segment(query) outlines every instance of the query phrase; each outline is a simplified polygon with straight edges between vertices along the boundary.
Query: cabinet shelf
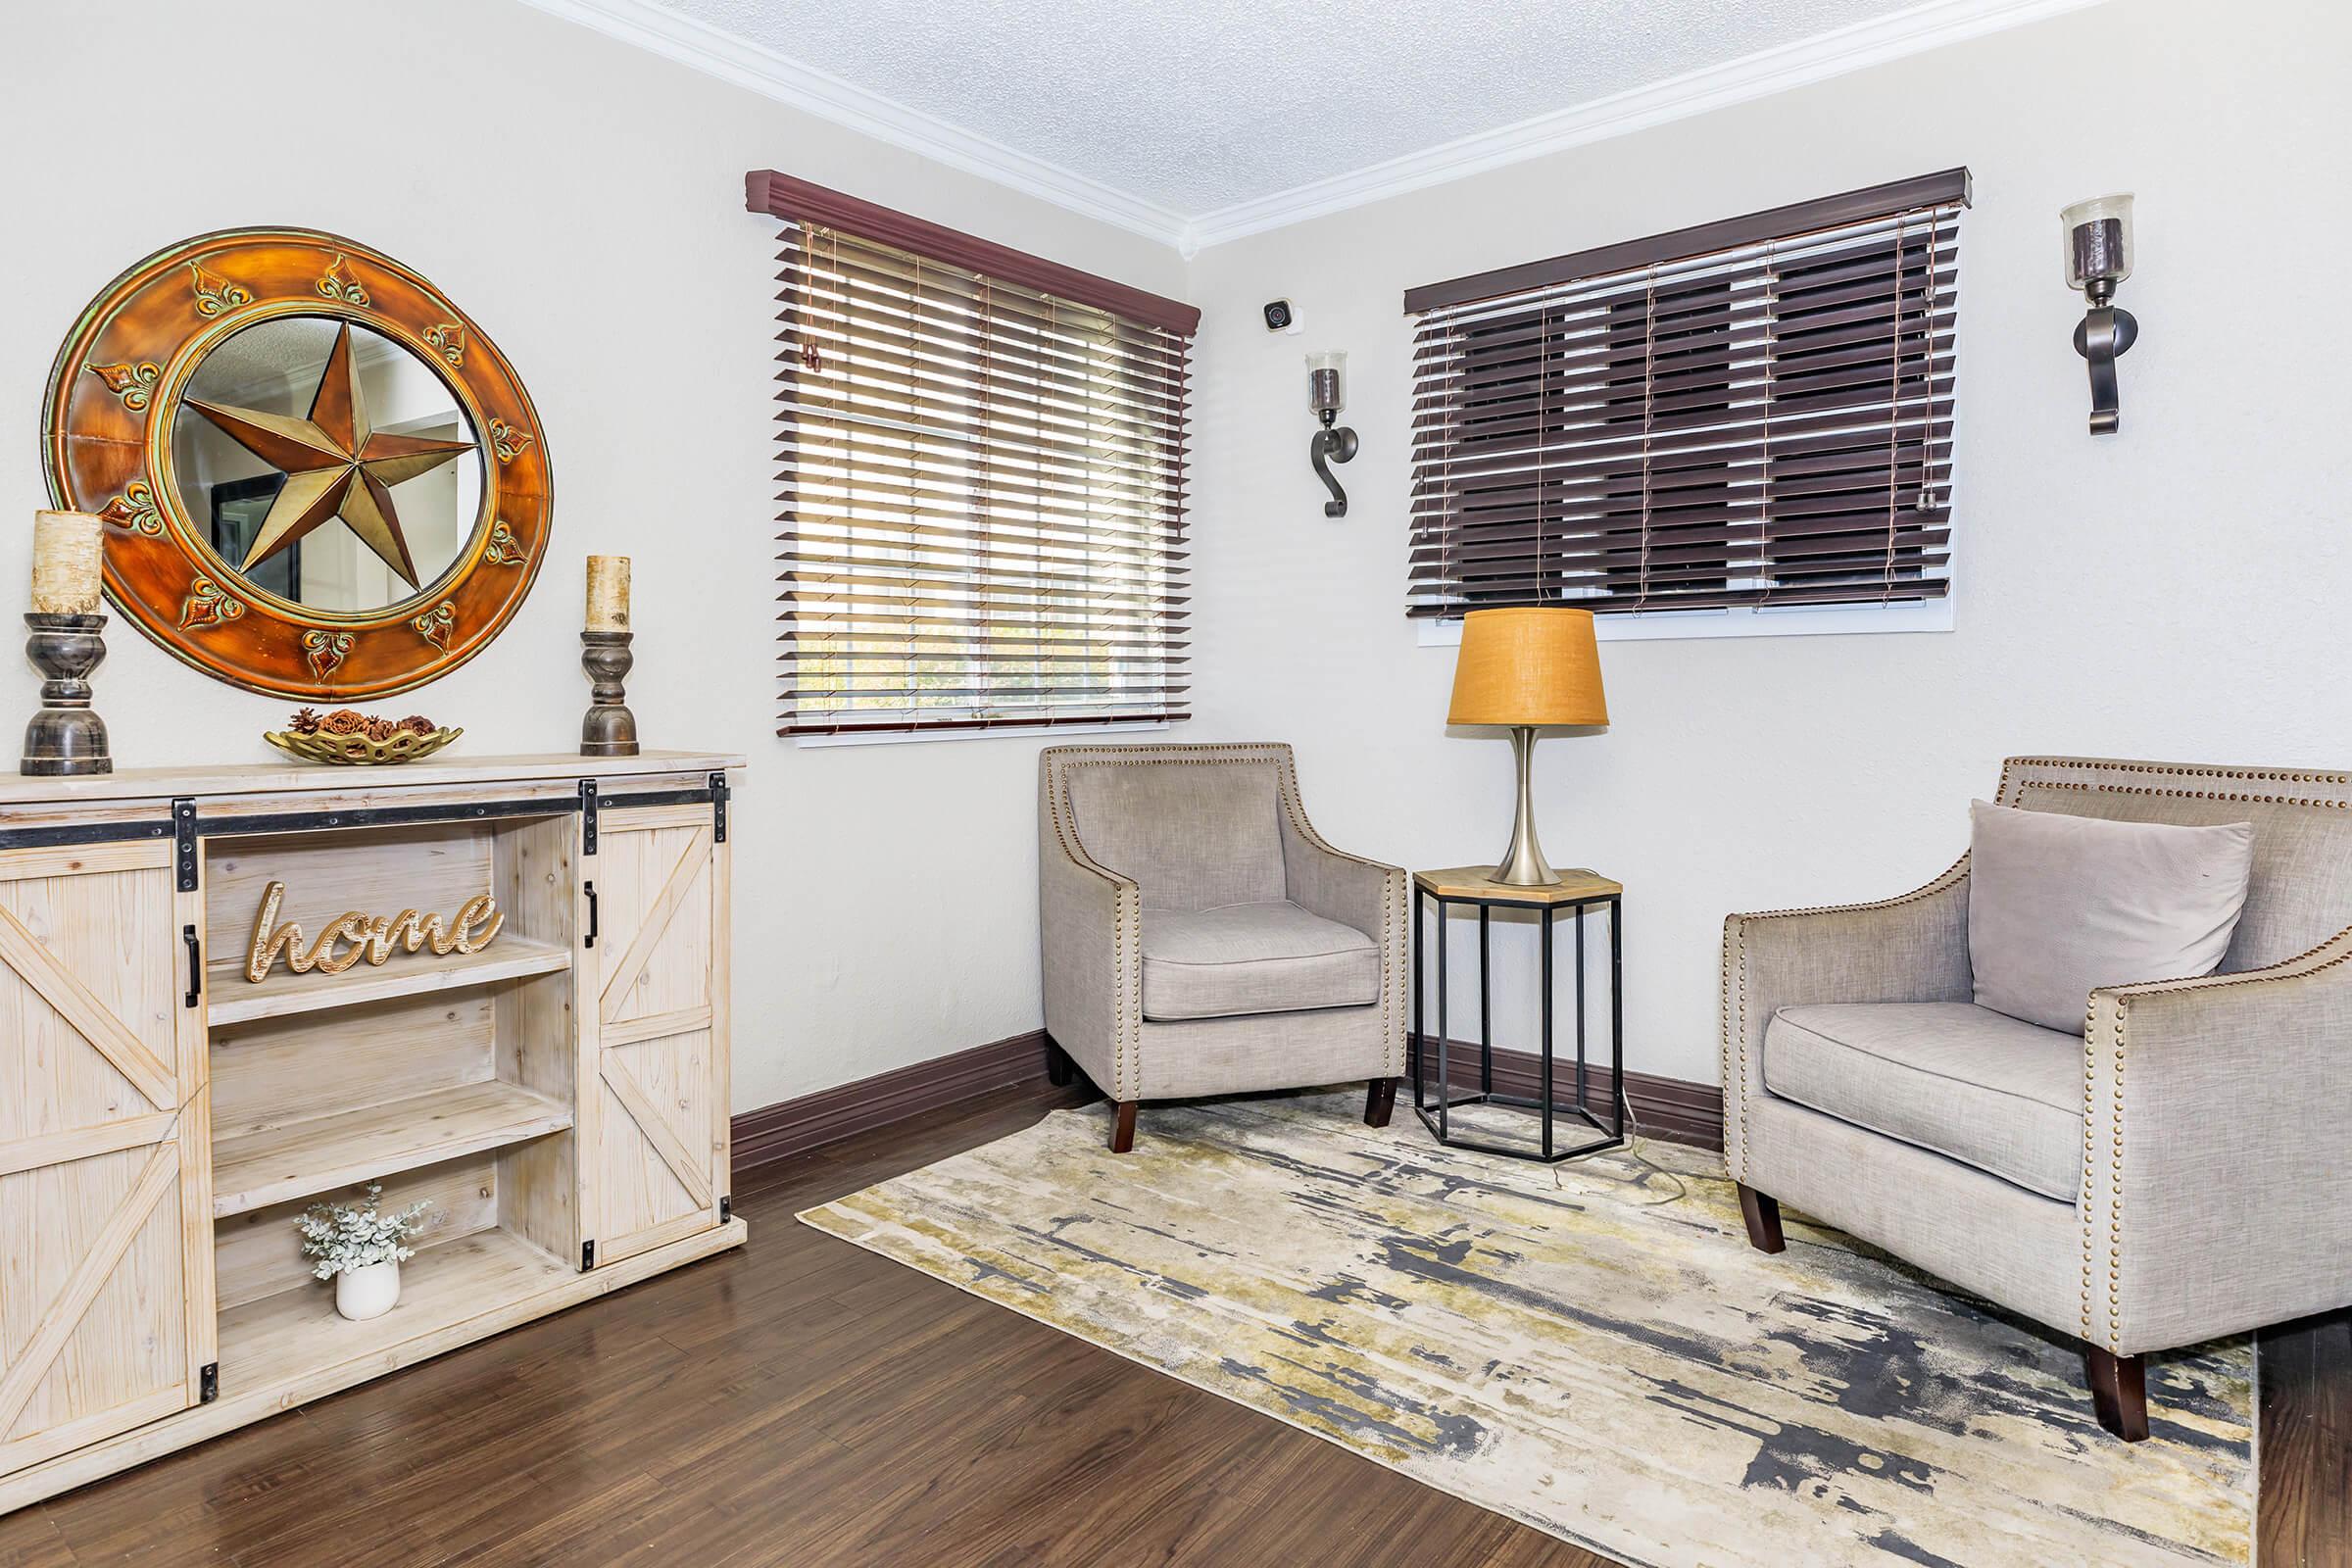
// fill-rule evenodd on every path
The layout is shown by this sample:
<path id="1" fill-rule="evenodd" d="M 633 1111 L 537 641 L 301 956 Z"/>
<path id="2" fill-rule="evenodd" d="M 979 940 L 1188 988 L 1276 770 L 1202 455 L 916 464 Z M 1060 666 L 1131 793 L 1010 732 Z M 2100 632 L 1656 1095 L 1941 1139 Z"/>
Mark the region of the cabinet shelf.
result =
<path id="1" fill-rule="evenodd" d="M 225 1216 L 526 1140 L 573 1126 L 571 1107 L 512 1084 L 494 1080 L 460 1085 L 380 1104 L 287 1124 L 217 1143 L 214 1152 L 214 1214 Z"/>
<path id="2" fill-rule="evenodd" d="M 506 1230 L 488 1229 L 420 1250 L 402 1269 L 402 1299 L 387 1314 L 366 1321 L 346 1321 L 335 1312 L 333 1286 L 313 1281 L 224 1311 L 220 1317 L 219 1349 L 223 1394 L 240 1394 L 257 1382 L 283 1383 L 341 1363 L 379 1356 L 476 1318 L 495 1315 L 565 1282 L 575 1273 L 544 1250 Z"/>
<path id="3" fill-rule="evenodd" d="M 743 1244 L 744 1222 L 722 1215 L 729 1160 L 729 771 L 741 758 L 686 756 L 445 760 L 397 769 L 261 767 L 24 780 L 0 788 L 0 1114 L 37 1132 L 16 1142 L 24 1225 L 0 1211 L 0 1239 L 31 1235 L 0 1264 L 0 1361 L 24 1342 L 58 1365 L 7 1367 L 24 1412 L 0 1437 L 0 1515 Z M 390 1209 L 428 1204 L 395 1308 L 368 1323 L 346 1322 L 303 1254 L 295 1222 L 307 1205 L 378 1182 Z M 256 922 L 319 934 L 414 907 L 447 930 L 475 899 L 491 901 L 504 919 L 482 953 L 393 952 L 336 974 L 293 974 L 281 956 L 258 984 L 244 977 Z M 18 1296 L 56 1319 L 30 1340 L 16 1325 Z M 66 1211 L 113 1220 L 61 1227 L 49 1219 Z"/>
<path id="4" fill-rule="evenodd" d="M 560 971 L 570 967 L 569 948 L 503 934 L 489 948 L 468 955 L 397 954 L 379 968 L 363 963 L 341 974 L 296 974 L 280 968 L 260 984 L 245 981 L 240 967 L 215 967 L 208 979 L 207 1023 L 214 1028 L 260 1018 L 284 1016 Z"/>

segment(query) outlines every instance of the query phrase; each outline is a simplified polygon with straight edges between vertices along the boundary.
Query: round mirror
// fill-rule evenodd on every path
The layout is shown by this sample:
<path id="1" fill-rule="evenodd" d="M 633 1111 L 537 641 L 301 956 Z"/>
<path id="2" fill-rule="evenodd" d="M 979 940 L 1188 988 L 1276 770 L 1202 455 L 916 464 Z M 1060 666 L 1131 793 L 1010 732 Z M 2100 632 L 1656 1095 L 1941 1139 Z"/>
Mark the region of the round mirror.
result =
<path id="1" fill-rule="evenodd" d="M 121 274 L 90 303 L 59 349 L 45 396 L 42 444 L 53 506 L 105 519 L 104 590 L 114 606 L 177 660 L 242 688 L 336 705 L 410 689 L 459 668 L 510 624 L 544 560 L 552 514 L 552 467 L 535 411 L 514 368 L 472 319 L 415 270 L 361 242 L 311 230 L 251 227 L 201 235 L 156 253 Z"/>
<path id="2" fill-rule="evenodd" d="M 481 453 L 476 433 L 450 386 L 429 363 L 368 326 L 320 316 L 267 318 L 225 337 L 204 355 L 177 405 L 172 422 L 173 472 L 185 515 L 224 567 L 256 591 L 320 612 L 361 614 L 425 595 L 458 562 L 476 530 L 482 487 Z"/>

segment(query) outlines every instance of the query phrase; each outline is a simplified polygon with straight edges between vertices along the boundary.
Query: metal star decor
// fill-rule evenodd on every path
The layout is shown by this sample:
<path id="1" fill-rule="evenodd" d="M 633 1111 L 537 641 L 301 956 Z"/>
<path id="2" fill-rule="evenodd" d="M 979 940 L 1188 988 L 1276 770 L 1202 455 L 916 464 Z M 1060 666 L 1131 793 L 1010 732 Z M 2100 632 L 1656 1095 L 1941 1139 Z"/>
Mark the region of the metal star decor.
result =
<path id="1" fill-rule="evenodd" d="M 340 326 L 306 418 L 187 399 L 186 403 L 251 453 L 284 473 L 284 481 L 238 569 L 245 572 L 337 516 L 412 588 L 420 585 L 388 489 L 474 450 L 474 444 L 374 432 L 370 425 L 346 325 Z"/>

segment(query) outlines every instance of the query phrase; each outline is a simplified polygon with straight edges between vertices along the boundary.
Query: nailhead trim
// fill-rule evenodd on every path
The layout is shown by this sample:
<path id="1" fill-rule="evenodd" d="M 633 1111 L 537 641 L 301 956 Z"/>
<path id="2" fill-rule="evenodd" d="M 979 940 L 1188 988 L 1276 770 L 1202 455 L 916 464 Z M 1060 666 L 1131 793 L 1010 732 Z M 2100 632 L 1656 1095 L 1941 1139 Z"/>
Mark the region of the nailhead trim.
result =
<path id="1" fill-rule="evenodd" d="M 2013 757 L 2005 760 L 1997 801 L 2012 806 L 2024 790 L 2035 787 L 2141 795 L 2352 810 L 2352 801 L 2228 791 L 2223 789 L 2205 790 L 2049 778 L 2020 779 L 2020 771 L 2044 769 L 2132 775 L 2180 780 L 2207 780 L 2258 785 L 2315 785 L 2352 788 L 2352 774 L 2338 771 L 2188 764 L 2092 759 Z"/>
<path id="2" fill-rule="evenodd" d="M 1118 1077 L 1126 1092 L 1121 1095 L 1121 1101 L 1140 1098 L 1140 1036 L 1142 1025 L 1142 992 L 1140 886 L 1131 882 L 1121 890 L 1120 929 L 1132 939 L 1133 958 L 1127 958 L 1125 946 L 1114 951 L 1114 956 L 1132 977 L 1132 993 L 1122 1015 L 1122 1038 Z"/>
<path id="3" fill-rule="evenodd" d="M 2093 1205 L 2098 1044 L 2094 1036 L 2100 994 L 2114 998 L 2108 1211 L 2106 1348 L 2118 1353 L 2122 1340 L 2121 1245 L 2125 1203 L 2125 1094 L 2129 999 L 2300 977 L 2352 960 L 2352 927 L 2304 954 L 2259 970 L 2104 988 L 2093 994 L 2085 1022 L 2082 1327 L 2085 1339 L 2092 1334 L 2097 1235 Z M 2308 809 L 2352 810 L 2352 800 L 2231 789 L 2226 785 L 2278 786 L 2285 785 L 2352 786 L 2352 775 L 2342 772 L 2054 758 L 2014 758 L 2005 760 L 1998 800 L 2013 805 L 2034 790 L 2205 801 L 2230 805 L 2261 804 Z M 2212 788 L 2173 787 L 2099 779 L 2023 777 L 2023 772 L 2053 769 L 2212 783 Z M 2317 963 L 2307 962 L 2340 944 L 2345 950 Z"/>
<path id="4" fill-rule="evenodd" d="M 1115 1001 L 1112 1027 L 1113 1074 L 1112 1099 L 1120 1101 L 1134 1098 L 1132 1034 L 1140 1025 L 1140 891 L 1132 881 L 1115 875 L 1086 856 L 1067 815 L 1066 771 L 1054 748 L 1042 754 L 1046 760 L 1048 800 L 1057 841 L 1068 860 L 1110 884 L 1113 891 L 1114 997 L 1118 978 L 1131 966 L 1128 955 L 1131 937 L 1136 950 L 1133 1010 Z"/>
<path id="5" fill-rule="evenodd" d="M 2120 1288 L 2121 1234 L 2125 1201 L 2125 1079 L 2128 1009 L 2119 1002 L 2115 1016 L 2113 1058 L 2113 1084 L 2112 1144 L 2108 1204 L 2109 1213 L 2107 1345 L 2111 1354 L 2119 1348 L 2123 1308 Z"/>
<path id="6" fill-rule="evenodd" d="M 1719 985 L 1720 1029 L 1719 1083 L 1729 1088 L 1733 1082 L 1733 1042 L 1736 1019 L 1743 1024 L 1745 1007 L 1743 928 L 1739 915 L 1727 917 Z M 1735 1105 L 1728 1095 L 1724 1115 L 1724 1147 L 1735 1177 L 1745 1178 L 1744 1103 L 1738 1104 L 1739 1118 L 1734 1117 Z M 1737 979 L 1739 990 L 1737 1013 L 1734 1001 L 1735 951 L 1738 955 Z M 1739 1119 L 1740 1136 L 1736 1142 L 1732 1135 L 1735 1120 Z"/>
<path id="7" fill-rule="evenodd" d="M 1337 851 L 1315 831 L 1304 812 L 1297 784 L 1293 750 L 1284 743 L 1187 743 L 1163 746 L 1052 747 L 1040 754 L 1047 766 L 1047 788 L 1056 835 L 1066 856 L 1114 884 L 1119 911 L 1114 922 L 1114 965 L 1126 965 L 1125 943 L 1131 933 L 1139 955 L 1133 965 L 1133 1001 L 1115 1021 L 1115 1099 L 1132 1099 L 1130 1069 L 1142 1023 L 1142 978 L 1140 958 L 1140 887 L 1092 861 L 1075 838 L 1074 821 L 1066 819 L 1068 769 L 1077 766 L 1273 764 L 1277 770 L 1278 793 L 1287 814 L 1303 839 L 1324 854 L 1384 872 L 1382 957 L 1385 1058 L 1394 1077 L 1403 1069 L 1402 1008 L 1396 1005 L 1396 995 L 1403 980 L 1396 952 L 1407 879 L 1401 869 Z"/>
<path id="8" fill-rule="evenodd" d="M 2004 780 L 2017 768 L 2066 768 L 2175 777 L 2228 779 L 2272 783 L 2313 783 L 2352 786 L 2352 773 L 2330 771 L 2189 764 L 2071 758 L 2038 758 L 2017 757 L 2004 760 Z"/>
<path id="9" fill-rule="evenodd" d="M 1869 911 L 1894 907 L 1927 899 L 1946 890 L 1955 878 L 1968 864 L 1969 857 L 1965 854 L 1929 884 L 1899 896 L 1881 901 L 1836 906 L 1796 907 L 1748 912 L 1734 916 L 1738 920 L 1754 920 Z"/>
<path id="10" fill-rule="evenodd" d="M 2121 1256 L 2125 1200 L 2125 1087 L 2129 1003 L 2133 999 L 2300 978 L 2352 962 L 2352 926 L 2324 943 L 2264 969 L 2103 988 L 2091 994 L 2085 1015 L 2082 1195 L 2083 1250 L 2081 1318 L 2083 1339 L 2093 1338 L 2098 1227 L 2095 1211 L 2100 998 L 2113 1001 L 2111 1121 L 2107 1199 L 2107 1291 L 2104 1341 L 2109 1353 L 2120 1353 L 2122 1335 Z M 2260 785 L 2311 785 L 2352 787 L 2352 773 L 2195 765 L 2084 759 L 2013 757 L 2005 760 L 1995 800 L 2012 805 L 2029 788 L 2352 810 L 2352 800 L 2071 779 L 2020 778 L 2021 770 L 2063 769 Z M 1887 908 L 1936 895 L 1966 873 L 1967 856 L 1930 885 L 1885 903 L 1773 910 L 1729 919 L 1724 971 L 1722 1072 L 1728 1084 L 1734 1081 L 1733 1035 L 1738 1033 L 1737 1097 L 1726 1104 L 1726 1149 L 1733 1149 L 1734 1106 L 1744 1120 L 1747 1068 L 1745 920 Z M 1740 1179 L 1746 1177 L 1744 1128 L 1738 1142 Z"/>
<path id="11" fill-rule="evenodd" d="M 2120 999 L 2142 998 L 2228 988 L 2231 986 L 2304 978 L 2352 961 L 2352 927 L 2348 927 L 2303 953 L 2262 968 L 2240 972 L 2133 983 L 2130 986 L 2102 988 L 2114 992 Z M 2338 947 L 2344 949 L 2330 956 L 2322 957 Z"/>
<path id="12" fill-rule="evenodd" d="M 1279 766 L 1290 748 L 1282 743 L 1189 743 L 1157 747 L 1059 747 L 1047 749 L 1048 755 L 1054 755 L 1056 767 L 1118 765 L 1221 765 L 1244 761 L 1263 762 Z"/>
<path id="13" fill-rule="evenodd" d="M 2034 780 L 2022 788 L 2060 791 L 2203 800 L 2233 804 L 2271 804 L 2290 807 L 2329 809 L 2352 809 L 2352 801 L 2214 791 L 2190 790 L 2067 780 Z"/>
<path id="14" fill-rule="evenodd" d="M 1737 1150 L 1736 1179 L 1744 1181 L 1748 1171 L 1745 1133 L 1748 1074 L 1747 961 L 1744 938 L 1747 921 L 1871 911 L 1892 908 L 1936 896 L 1965 878 L 1970 858 L 1966 854 L 1930 883 L 1898 897 L 1870 903 L 1766 910 L 1730 916 L 1726 923 L 1724 1032 L 1721 1054 L 1722 1074 L 1727 1086 L 1735 1086 L 1725 1107 L 1725 1147 L 1728 1155 Z M 1736 1086 L 1733 1046 L 1735 1033 L 1738 1041 Z M 1730 998 L 1735 979 L 1737 987 L 1736 1015 Z M 1738 1124 L 1735 1138 L 1735 1111 Z"/>
<path id="15" fill-rule="evenodd" d="M 1295 771 L 1295 758 L 1288 747 L 1282 747 L 1279 762 L 1280 796 L 1296 829 L 1308 845 L 1336 858 L 1383 873 L 1381 955 L 1384 1056 L 1392 1077 L 1401 1075 L 1404 1065 L 1403 1009 L 1395 1003 L 1402 981 L 1398 941 L 1407 875 L 1402 869 L 1337 850 L 1320 835 L 1305 813 Z"/>
<path id="16" fill-rule="evenodd" d="M 1745 1122 L 1747 1107 L 1748 1053 L 1747 1008 L 1748 969 L 1744 940 L 1746 920 L 1737 922 L 1739 1051 L 1736 1099 L 1740 1120 L 1739 1144 L 1739 1175 L 1743 1182 L 1748 1172 L 1748 1163 Z M 1727 1148 L 1731 1145 L 1727 1126 Z"/>
<path id="17" fill-rule="evenodd" d="M 2092 1334 L 2096 1225 L 2092 1201 L 2095 1162 L 2096 1069 L 2101 1050 L 2095 1031 L 2102 997 L 2113 1004 L 2112 1143 L 2109 1169 L 2108 1305 L 2105 1341 L 2111 1353 L 2120 1351 L 2122 1317 L 2120 1267 L 2125 1170 L 2124 1093 L 2129 1010 L 2132 1001 L 2247 985 L 2276 983 L 2306 978 L 2352 962 L 2352 926 L 2304 953 L 2258 970 L 2140 983 L 2124 987 L 2103 987 L 2091 994 L 2085 1024 L 2084 1112 L 2082 1326 L 2085 1340 Z"/>
<path id="18" fill-rule="evenodd" d="M 2096 1056 L 2095 1028 L 2097 994 L 2093 992 L 2086 1007 L 2084 1029 L 2084 1077 L 2082 1128 L 2083 1148 L 2080 1205 L 2082 1223 L 2082 1265 L 2081 1317 L 2082 1338 L 2089 1341 L 2092 1331 L 2092 1287 L 2094 1243 L 2093 1199 L 2095 1176 L 2095 1078 Z"/>

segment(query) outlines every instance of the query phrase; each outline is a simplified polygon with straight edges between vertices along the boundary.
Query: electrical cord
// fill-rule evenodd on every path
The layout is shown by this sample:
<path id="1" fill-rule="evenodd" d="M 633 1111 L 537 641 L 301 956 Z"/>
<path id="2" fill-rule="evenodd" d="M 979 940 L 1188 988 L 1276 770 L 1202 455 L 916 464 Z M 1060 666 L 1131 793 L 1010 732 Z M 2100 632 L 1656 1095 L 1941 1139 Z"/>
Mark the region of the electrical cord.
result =
<path id="1" fill-rule="evenodd" d="M 1623 1152 L 1651 1173 L 1672 1182 L 1675 1188 L 1671 1195 L 1649 1202 L 1633 1205 L 1645 1208 L 1667 1206 L 1686 1200 L 1690 1192 L 1683 1174 L 1661 1165 L 1642 1152 L 1641 1145 L 1645 1141 L 1642 1135 L 1639 1116 L 1620 1087 L 1613 1090 L 1623 1112 L 1628 1135 Z M 1564 1188 L 1564 1165 L 1550 1167 L 1555 1189 Z"/>
<path id="2" fill-rule="evenodd" d="M 1650 1159 L 1642 1150 L 1642 1139 L 1638 1115 L 1634 1111 L 1629 1099 L 1624 1099 L 1621 1088 L 1618 1092 L 1625 1110 L 1629 1132 L 1628 1151 L 1636 1160 L 1652 1172 L 1672 1182 L 1675 1190 L 1671 1196 L 1638 1206 L 1648 1207 L 1666 1206 L 1689 1198 L 1690 1189 L 1682 1173 L 1671 1170 Z"/>

